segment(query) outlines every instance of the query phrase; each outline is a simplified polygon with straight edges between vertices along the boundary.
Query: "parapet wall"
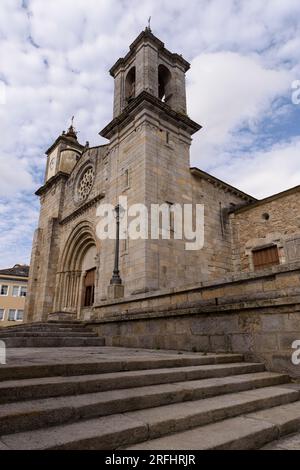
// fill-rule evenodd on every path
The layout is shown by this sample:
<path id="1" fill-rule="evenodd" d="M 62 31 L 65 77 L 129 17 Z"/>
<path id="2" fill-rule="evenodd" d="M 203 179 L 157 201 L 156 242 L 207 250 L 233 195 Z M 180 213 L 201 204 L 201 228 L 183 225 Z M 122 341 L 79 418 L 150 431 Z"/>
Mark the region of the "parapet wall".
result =
<path id="1" fill-rule="evenodd" d="M 277 267 L 260 273 L 235 276 L 225 281 L 207 285 L 195 286 L 185 290 L 146 295 L 120 301 L 114 305 L 107 303 L 95 307 L 89 320 L 87 313 L 86 319 L 100 335 L 105 337 L 107 345 L 161 349 L 172 349 L 211 352 L 230 352 L 243 353 L 247 360 L 261 360 L 265 362 L 269 370 L 288 371 L 291 375 L 300 377 L 300 366 L 293 365 L 291 361 L 293 341 L 300 339 L 300 263 Z"/>

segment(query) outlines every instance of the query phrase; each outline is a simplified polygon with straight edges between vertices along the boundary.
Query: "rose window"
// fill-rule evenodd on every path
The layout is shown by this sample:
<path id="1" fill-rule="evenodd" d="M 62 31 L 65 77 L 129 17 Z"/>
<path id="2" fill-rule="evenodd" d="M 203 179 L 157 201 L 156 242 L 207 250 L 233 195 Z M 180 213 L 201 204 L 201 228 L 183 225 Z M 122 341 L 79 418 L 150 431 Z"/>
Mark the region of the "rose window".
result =
<path id="1" fill-rule="evenodd" d="M 77 191 L 78 193 L 78 199 L 81 201 L 85 200 L 88 196 L 92 188 L 94 181 L 94 169 L 90 167 L 84 173 L 81 178 L 79 182 Z"/>

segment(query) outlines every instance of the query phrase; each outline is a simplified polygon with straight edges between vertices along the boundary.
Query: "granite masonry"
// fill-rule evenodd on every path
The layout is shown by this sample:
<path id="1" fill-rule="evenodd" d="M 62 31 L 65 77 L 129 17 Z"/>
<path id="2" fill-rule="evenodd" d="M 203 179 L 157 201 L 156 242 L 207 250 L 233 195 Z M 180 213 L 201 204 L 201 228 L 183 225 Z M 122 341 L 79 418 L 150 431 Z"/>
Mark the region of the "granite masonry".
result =
<path id="1" fill-rule="evenodd" d="M 299 312 L 300 308 L 300 186 L 259 201 L 198 168 L 191 168 L 189 152 L 193 134 L 202 128 L 187 116 L 185 76 L 190 65 L 183 57 L 166 49 L 163 43 L 146 28 L 131 45 L 127 55 L 117 61 L 110 71 L 115 83 L 113 120 L 99 133 L 109 141 L 106 145 L 90 148 L 88 143 L 80 144 L 73 126 L 57 138 L 48 150 L 44 185 L 37 191 L 41 204 L 40 217 L 33 243 L 25 321 L 32 322 L 71 318 L 87 322 L 105 339 L 107 345 L 199 351 L 241 352 L 250 357 L 265 361 L 270 368 L 284 369 L 300 375 L 290 361 L 292 341 L 300 338 Z M 194 251 L 186 250 L 184 239 L 126 239 L 120 241 L 119 267 L 122 284 L 112 290 L 111 281 L 115 257 L 115 240 L 97 238 L 97 208 L 105 202 L 117 206 L 120 196 L 126 196 L 128 205 L 143 204 L 150 209 L 152 204 L 167 204 L 170 209 L 176 204 L 202 204 L 204 208 L 204 247 Z"/>

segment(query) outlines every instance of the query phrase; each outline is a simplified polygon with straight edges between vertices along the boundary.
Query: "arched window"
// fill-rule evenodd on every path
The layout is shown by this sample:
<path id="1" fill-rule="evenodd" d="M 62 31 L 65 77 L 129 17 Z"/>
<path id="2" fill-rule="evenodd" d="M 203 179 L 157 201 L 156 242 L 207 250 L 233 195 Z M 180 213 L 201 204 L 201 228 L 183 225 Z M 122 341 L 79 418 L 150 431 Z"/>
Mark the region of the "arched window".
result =
<path id="1" fill-rule="evenodd" d="M 160 64 L 158 68 L 158 95 L 161 100 L 167 104 L 170 100 L 171 96 L 172 96 L 170 88 L 171 80 L 171 74 L 168 68 L 161 64 Z"/>
<path id="2" fill-rule="evenodd" d="M 136 75 L 136 71 L 135 67 L 132 67 L 127 74 L 125 82 L 125 97 L 128 104 L 132 99 L 136 98 L 135 97 L 135 93 Z"/>

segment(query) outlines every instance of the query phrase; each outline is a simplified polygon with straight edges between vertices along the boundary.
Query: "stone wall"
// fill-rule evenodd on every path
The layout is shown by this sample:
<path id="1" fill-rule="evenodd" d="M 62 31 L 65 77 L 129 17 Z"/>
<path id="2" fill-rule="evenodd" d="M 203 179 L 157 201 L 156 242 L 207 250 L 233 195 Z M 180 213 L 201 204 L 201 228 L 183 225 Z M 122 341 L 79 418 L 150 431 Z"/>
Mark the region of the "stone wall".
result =
<path id="1" fill-rule="evenodd" d="M 300 378 L 300 366 L 293 366 L 291 359 L 293 341 L 300 340 L 300 311 L 299 297 L 297 306 L 283 306 L 246 309 L 240 309 L 236 312 L 229 309 L 228 313 L 208 313 L 167 315 L 163 317 L 146 319 L 109 322 L 103 322 L 93 326 L 100 336 L 105 336 L 106 346 L 120 346 L 136 348 L 167 349 L 209 352 L 231 352 L 244 354 L 246 360 L 263 361 L 269 370 L 286 371 Z"/>
<path id="2" fill-rule="evenodd" d="M 147 30 L 139 35 L 125 58 L 117 61 L 111 72 L 115 79 L 114 119 L 101 131 L 101 135 L 110 140 L 107 145 L 91 148 L 78 144 L 73 128 L 57 139 L 48 152 L 48 172 L 44 186 L 37 191 L 41 198 L 40 219 L 33 246 L 28 298 L 26 310 L 28 321 L 45 319 L 49 313 L 62 311 L 76 314 L 80 319 L 89 314 L 82 306 L 84 278 L 86 274 L 82 268 L 82 260 L 92 245 L 95 249 L 95 263 L 96 275 L 94 319 L 108 313 L 131 310 L 133 303 L 136 309 L 153 308 L 196 301 L 222 302 L 223 297 L 241 295 L 241 288 L 246 296 L 272 290 L 277 281 L 271 279 L 262 285 L 262 281 L 249 279 L 243 285 L 231 282 L 231 272 L 252 271 L 251 254 L 253 247 L 272 242 L 278 245 L 282 264 L 300 259 L 300 222 L 297 212 L 300 192 L 290 191 L 283 197 L 274 197 L 245 209 L 240 209 L 227 218 L 232 207 L 253 203 L 253 198 L 200 170 L 190 168 L 190 147 L 193 134 L 202 127 L 186 116 L 185 73 L 190 65 L 180 56 L 169 52 L 160 41 Z M 128 207 L 138 204 L 146 206 L 149 214 L 152 204 L 181 205 L 204 204 L 204 247 L 195 251 L 186 250 L 186 239 L 162 239 L 162 229 L 159 239 L 153 239 L 148 228 L 148 237 L 120 241 L 120 274 L 124 285 L 125 299 L 109 304 L 108 288 L 114 265 L 115 240 L 101 240 L 97 235 L 97 209 L 100 203 L 117 204 L 120 196 L 126 196 Z M 133 65 L 136 69 L 135 99 L 128 102 L 126 98 L 126 76 Z M 161 66 L 168 69 L 168 79 L 165 85 L 165 101 L 158 99 L 158 79 Z M 80 196 L 78 186 L 86 170 L 90 170 L 90 192 Z M 56 161 L 55 171 L 51 171 L 50 154 Z M 205 288 L 204 283 L 212 283 L 216 279 L 218 286 Z M 130 222 L 140 215 L 138 208 L 136 213 L 132 213 Z M 270 216 L 268 220 L 261 215 L 267 211 Z M 191 285 L 196 285 L 195 289 L 187 289 Z M 163 293 L 172 290 L 172 295 Z"/>
<path id="3" fill-rule="evenodd" d="M 266 199 L 254 205 L 242 208 L 233 213 L 230 217 L 233 242 L 233 266 L 235 272 L 244 271 L 253 271 L 252 252 L 253 249 L 273 244 L 278 246 L 280 264 L 295 262 L 300 260 L 300 214 L 299 210 L 300 198 L 300 188 L 297 187 Z"/>
<path id="4" fill-rule="evenodd" d="M 66 175 L 62 174 L 57 174 L 47 192 L 41 196 L 41 204 L 38 228 L 34 235 L 29 274 L 28 294 L 25 306 L 25 321 L 41 320 L 45 320 L 47 316 L 52 310 L 55 291 L 55 278 L 60 245 L 60 232 L 58 222 L 61 216 L 62 204 L 64 197 Z"/>
<path id="5" fill-rule="evenodd" d="M 188 260 L 187 262 L 193 272 L 192 282 L 203 281 L 208 281 L 224 277 L 233 271 L 232 258 L 232 246 L 231 234 L 227 216 L 224 216 L 225 211 L 235 205 L 246 204 L 241 194 L 235 193 L 234 190 L 221 185 L 213 178 L 209 180 L 201 176 L 201 171 L 199 175 L 193 173 L 192 179 L 193 197 L 193 204 L 204 204 L 204 244 L 203 249 L 197 252 L 193 252 L 187 253 Z"/>
<path id="6" fill-rule="evenodd" d="M 300 366 L 293 366 L 291 362 L 292 346 L 293 341 L 300 339 L 300 264 L 286 267 L 280 267 L 258 276 L 252 274 L 241 276 L 233 276 L 231 280 L 224 283 L 214 283 L 179 291 L 175 291 L 154 296 L 121 301 L 116 305 L 103 304 L 94 309 L 92 315 L 86 312 L 86 319 L 100 335 L 105 337 L 107 345 L 117 346 L 214 352 L 233 352 L 245 354 L 246 359 L 264 361 L 270 370 L 285 370 L 295 376 L 300 377 Z"/>

